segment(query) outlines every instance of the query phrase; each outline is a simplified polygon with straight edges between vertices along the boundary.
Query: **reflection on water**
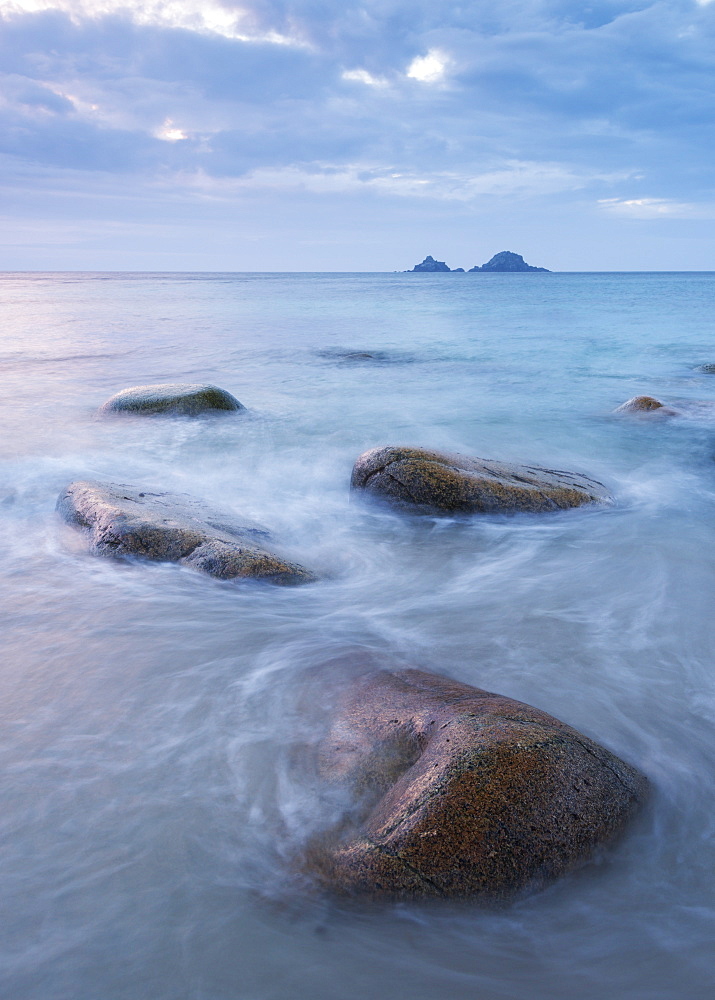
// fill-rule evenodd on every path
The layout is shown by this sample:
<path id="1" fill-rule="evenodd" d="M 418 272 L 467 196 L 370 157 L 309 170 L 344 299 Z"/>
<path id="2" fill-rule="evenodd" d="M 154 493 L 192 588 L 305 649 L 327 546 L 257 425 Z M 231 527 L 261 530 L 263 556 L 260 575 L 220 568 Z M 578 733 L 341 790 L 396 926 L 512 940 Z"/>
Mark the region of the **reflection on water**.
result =
<path id="1" fill-rule="evenodd" d="M 691 400 L 715 399 L 710 378 L 692 371 L 709 354 L 714 278 L 706 275 L 548 275 L 548 282 L 456 284 L 410 276 L 155 276 L 4 277 L 5 321 L 0 557 L 5 652 L 0 681 L 4 786 L 0 820 L 3 995 L 19 1000 L 206 1000 L 387 997 L 522 998 L 661 998 L 709 996 L 712 977 L 714 710 L 712 643 L 715 424 L 705 419 L 652 423 L 609 418 L 611 408 L 636 393 Z M 496 911 L 465 903 L 370 906 L 337 902 L 318 893 L 293 868 L 297 850 L 346 806 L 295 760 L 320 734 L 334 691 L 315 669 L 329 659 L 359 653 L 403 661 L 534 704 L 577 727 L 644 771 L 654 784 L 654 800 L 624 838 L 581 870 L 543 892 Z M 319 584 L 289 590 L 216 581 L 175 565 L 104 561 L 89 556 L 83 536 L 57 522 L 53 506 L 60 489 L 74 478 L 103 478 L 191 494 L 270 527 L 288 556 L 322 574 Z M 362 450 L 383 443 L 408 443 L 582 471 L 609 484 L 617 505 L 544 517 L 408 518 L 349 499 L 351 464 Z M 251 411 L 237 420 L 98 421 L 95 408 L 126 385 L 162 381 L 211 381 L 234 393 Z M 415 358 L 410 364 L 326 363 L 341 352 Z"/>

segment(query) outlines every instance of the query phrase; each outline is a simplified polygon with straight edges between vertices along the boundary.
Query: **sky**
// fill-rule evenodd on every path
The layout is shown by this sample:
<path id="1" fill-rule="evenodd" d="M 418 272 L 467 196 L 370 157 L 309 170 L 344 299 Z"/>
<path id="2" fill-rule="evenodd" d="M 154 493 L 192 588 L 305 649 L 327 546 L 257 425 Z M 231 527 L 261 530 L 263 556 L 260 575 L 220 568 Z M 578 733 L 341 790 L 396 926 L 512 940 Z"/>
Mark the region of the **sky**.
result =
<path id="1" fill-rule="evenodd" d="M 480 265 L 501 249 L 521 253 L 529 263 L 563 271 L 715 270 L 715 0 L 512 0 L 441 3 L 431 0 L 0 0 L 0 270 L 331 271 L 391 271 L 408 269 L 429 253 L 454 268 Z"/>

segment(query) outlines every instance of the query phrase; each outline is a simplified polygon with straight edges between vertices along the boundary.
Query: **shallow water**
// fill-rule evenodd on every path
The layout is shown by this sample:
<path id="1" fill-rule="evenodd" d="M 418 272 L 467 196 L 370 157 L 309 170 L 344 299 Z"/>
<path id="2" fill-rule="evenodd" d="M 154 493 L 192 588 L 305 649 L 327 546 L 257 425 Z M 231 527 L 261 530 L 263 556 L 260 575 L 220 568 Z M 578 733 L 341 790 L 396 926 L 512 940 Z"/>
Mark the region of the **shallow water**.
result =
<path id="1" fill-rule="evenodd" d="M 682 401 L 715 400 L 715 376 L 693 370 L 714 358 L 715 274 L 375 275 L 1 275 L 0 536 L 5 652 L 0 681 L 2 782 L 0 900 L 2 995 L 15 1000 L 335 1000 L 391 997 L 528 1000 L 705 998 L 712 992 L 715 860 L 712 620 L 714 595 L 715 421 L 705 406 L 673 420 L 614 418 L 609 411 L 636 393 Z M 369 906 L 324 898 L 293 873 L 292 859 L 310 834 L 330 823 L 342 806 L 292 766 L 297 748 L 314 739 L 333 692 L 315 673 L 328 658 L 366 650 L 529 702 L 574 725 L 644 771 L 654 784 L 652 802 L 619 842 L 560 883 L 497 911 L 467 903 Z M 282 552 L 321 574 L 322 582 L 297 589 L 219 582 L 173 565 L 107 561 L 89 556 L 83 536 L 58 523 L 53 506 L 61 488 L 75 478 L 101 478 L 193 494 L 270 527 Z M 351 463 L 365 448 L 388 443 L 415 444 L 584 472 L 610 485 L 615 506 L 540 517 L 408 518 L 349 499 Z M 96 407 L 127 385 L 162 381 L 212 381 L 238 396 L 250 412 L 216 419 L 96 419 Z"/>

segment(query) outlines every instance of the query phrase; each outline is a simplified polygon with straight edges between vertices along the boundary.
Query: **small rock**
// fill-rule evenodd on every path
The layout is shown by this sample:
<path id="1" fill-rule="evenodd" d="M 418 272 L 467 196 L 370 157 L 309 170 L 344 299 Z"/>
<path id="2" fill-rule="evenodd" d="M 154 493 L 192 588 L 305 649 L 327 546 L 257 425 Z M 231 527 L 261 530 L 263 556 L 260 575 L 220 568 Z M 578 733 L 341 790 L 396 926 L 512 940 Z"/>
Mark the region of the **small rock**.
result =
<path id="1" fill-rule="evenodd" d="M 711 374 L 715 374 L 715 363 L 706 363 L 697 367 L 696 370 L 704 373 Z"/>
<path id="2" fill-rule="evenodd" d="M 362 490 L 400 506 L 442 513 L 542 512 L 570 508 L 585 504 L 610 502 L 611 498 L 603 484 L 584 475 L 534 466 L 511 464 L 407 447 L 382 447 L 366 452 L 358 458 L 353 469 L 351 487 L 356 490 Z"/>
<path id="3" fill-rule="evenodd" d="M 209 384 L 192 384 L 168 383 L 138 386 L 123 390 L 113 396 L 102 405 L 99 412 L 104 414 L 123 413 L 134 413 L 150 415 L 161 414 L 194 416 L 200 414 L 219 411 L 237 411 L 246 409 L 238 400 L 225 390 Z"/>
<path id="4" fill-rule="evenodd" d="M 637 396 L 626 401 L 614 410 L 615 413 L 624 413 L 647 412 L 662 409 L 665 405 L 653 397 L 649 396 Z"/>
<path id="5" fill-rule="evenodd" d="M 139 556 L 150 560 L 177 562 L 221 579 L 254 578 L 280 584 L 290 584 L 314 581 L 314 575 L 299 565 L 287 562 L 263 547 L 271 537 L 266 530 L 254 525 L 237 523 L 231 516 L 212 511 L 200 501 L 186 495 L 144 491 L 121 484 L 75 481 L 58 498 L 57 509 L 67 523 L 90 530 L 93 553 L 108 556 Z"/>
<path id="6" fill-rule="evenodd" d="M 422 263 L 418 264 L 413 267 L 412 272 L 432 273 L 439 272 L 450 272 L 451 269 L 447 266 L 445 262 L 436 261 L 432 256 L 427 256 Z"/>
<path id="7" fill-rule="evenodd" d="M 362 801 L 362 815 L 353 819 L 351 829 L 335 831 L 313 843 L 306 854 L 306 866 L 330 890 L 376 898 L 468 896 L 502 898 L 539 886 L 587 860 L 596 847 L 619 833 L 647 795 L 647 780 L 631 766 L 566 724 L 529 705 L 419 670 L 409 669 L 393 672 L 382 670 L 355 680 L 338 706 L 329 733 L 318 748 L 317 768 L 325 780 L 351 789 Z"/>

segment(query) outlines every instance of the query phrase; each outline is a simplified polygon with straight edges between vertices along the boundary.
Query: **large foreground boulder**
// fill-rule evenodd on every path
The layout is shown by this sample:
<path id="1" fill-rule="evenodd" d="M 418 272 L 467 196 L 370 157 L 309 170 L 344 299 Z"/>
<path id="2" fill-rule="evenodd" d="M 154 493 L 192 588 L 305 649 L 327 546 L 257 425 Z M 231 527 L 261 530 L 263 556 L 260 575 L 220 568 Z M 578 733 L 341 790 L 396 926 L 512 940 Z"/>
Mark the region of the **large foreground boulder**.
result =
<path id="1" fill-rule="evenodd" d="M 264 546 L 271 538 L 267 531 L 254 525 L 237 523 L 231 516 L 214 512 L 201 502 L 187 495 L 144 491 L 124 484 L 77 481 L 70 484 L 58 498 L 57 510 L 69 524 L 89 530 L 93 552 L 108 556 L 139 556 L 150 560 L 177 562 L 221 579 L 254 578 L 280 584 L 292 584 L 312 581 L 316 578 L 309 571 L 274 554 Z"/>
<path id="2" fill-rule="evenodd" d="M 358 458 L 352 471 L 351 488 L 363 491 L 404 507 L 441 513 L 543 512 L 576 507 L 584 504 L 609 502 L 611 498 L 603 484 L 581 474 L 532 466 L 511 464 L 409 447 L 389 446 L 370 450 Z"/>
<path id="3" fill-rule="evenodd" d="M 225 390 L 209 384 L 193 384 L 168 383 L 137 386 L 125 389 L 114 395 L 103 404 L 99 412 L 105 414 L 135 414 L 154 415 L 159 414 L 193 416 L 205 413 L 225 411 L 237 411 L 246 409 L 237 399 Z"/>
<path id="4" fill-rule="evenodd" d="M 647 782 L 635 769 L 571 727 L 526 704 L 418 670 L 408 669 L 393 673 L 381 670 L 355 682 L 339 705 L 331 729 L 319 749 L 318 766 L 325 781 L 345 783 L 363 803 L 363 814 L 351 828 L 323 839 L 309 850 L 306 863 L 322 884 L 337 892 L 371 897 L 454 896 L 480 895 L 497 899 L 540 886 L 586 860 L 597 846 L 616 836 L 646 796 Z"/>

